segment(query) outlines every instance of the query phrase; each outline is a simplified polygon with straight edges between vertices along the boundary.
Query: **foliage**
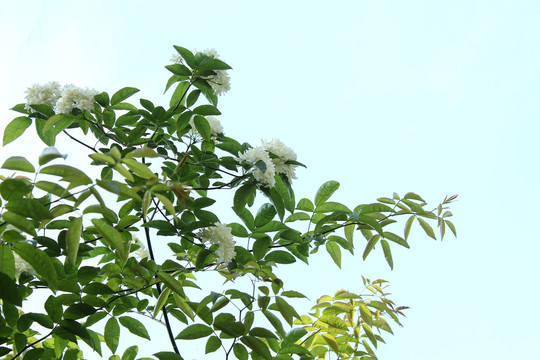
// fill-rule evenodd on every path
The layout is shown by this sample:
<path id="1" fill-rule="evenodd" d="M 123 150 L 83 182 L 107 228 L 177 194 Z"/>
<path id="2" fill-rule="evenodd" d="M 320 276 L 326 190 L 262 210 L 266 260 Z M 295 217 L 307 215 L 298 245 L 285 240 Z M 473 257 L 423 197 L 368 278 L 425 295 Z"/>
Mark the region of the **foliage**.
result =
<path id="1" fill-rule="evenodd" d="M 355 247 L 362 246 L 364 260 L 379 242 L 389 266 L 394 267 L 390 243 L 408 248 L 408 236 L 415 219 L 430 238 L 436 236 L 429 222 L 436 221 L 442 239 L 447 228 L 456 233 L 446 207 L 456 196 L 447 198 L 432 211 L 425 210 L 426 202 L 414 192 L 351 207 L 329 200 L 340 184 L 334 180 L 323 183 L 312 200 L 304 198 L 297 201 L 291 183 L 296 166 L 303 166 L 280 141 L 261 149 L 225 136 L 211 115 L 219 115 L 217 94 L 223 92 L 223 86 L 217 90 L 212 81 L 227 78 L 222 73 L 231 67 L 213 55 L 192 52 L 176 46 L 180 61 L 166 67 L 172 74 L 165 89 L 173 89 L 170 102 L 165 108 L 142 98 L 138 107 L 125 101 L 139 90 L 127 86 L 113 94 L 81 92 L 85 104 L 73 95 L 60 111 L 50 96 L 46 103 L 19 104 L 12 109 L 22 114 L 5 127 L 3 145 L 18 139 L 33 123 L 40 139 L 49 146 L 36 162 L 20 156 L 9 157 L 1 167 L 14 173 L 1 176 L 0 269 L 1 288 L 0 355 L 8 359 L 82 359 L 81 341 L 101 355 L 104 344 L 118 358 L 121 328 L 144 339 L 153 339 L 156 328 L 145 325 L 142 315 L 155 319 L 165 327 L 173 350 L 155 352 L 156 359 L 182 359 L 176 342 L 206 339 L 206 353 L 224 350 L 224 358 L 259 359 L 325 358 L 332 351 L 341 359 L 375 359 L 374 349 L 382 339 L 379 329 L 390 332 L 390 319 L 398 324 L 403 307 L 396 307 L 384 290 L 385 282 L 364 280 L 366 294 L 338 291 L 334 297 L 322 296 L 309 315 L 299 315 L 291 300 L 304 297 L 298 290 L 287 290 L 273 269 L 301 260 L 307 263 L 309 256 L 323 247 L 340 268 L 342 249 L 354 254 Z M 89 152 L 90 165 L 100 171 L 94 180 L 86 163 L 76 167 L 64 164 L 65 157 L 51 146 L 70 139 Z M 212 193 L 234 188 L 233 211 L 239 221 L 221 225 Z M 215 272 L 232 283 L 232 288 L 219 293 L 202 289 L 196 277 L 201 272 Z M 251 279 L 253 286 L 249 293 L 233 287 L 243 276 Z M 25 301 L 36 298 L 43 299 L 43 309 L 24 309 Z M 406 216 L 403 235 L 389 231 L 392 224 Z M 135 359 L 138 349 L 136 345 L 124 350 L 121 359 Z M 169 254 L 154 254 L 158 242 L 168 241 Z M 366 240 L 352 240 L 357 232 Z M 135 237 L 142 232 L 143 242 Z"/>

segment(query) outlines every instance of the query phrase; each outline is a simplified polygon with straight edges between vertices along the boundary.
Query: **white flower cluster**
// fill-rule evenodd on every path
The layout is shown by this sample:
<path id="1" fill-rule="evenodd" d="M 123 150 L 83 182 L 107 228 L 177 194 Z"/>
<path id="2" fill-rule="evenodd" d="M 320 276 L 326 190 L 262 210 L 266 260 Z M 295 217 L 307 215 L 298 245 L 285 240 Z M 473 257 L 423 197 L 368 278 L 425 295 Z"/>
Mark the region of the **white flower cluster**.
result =
<path id="1" fill-rule="evenodd" d="M 236 255 L 234 248 L 235 244 L 231 231 L 232 229 L 228 227 L 225 224 L 217 223 L 213 226 L 205 229 L 199 232 L 199 237 L 205 242 L 209 242 L 212 244 L 218 244 L 219 246 L 216 252 L 217 257 L 218 255 L 217 263 L 223 263 L 228 264 Z"/>
<path id="2" fill-rule="evenodd" d="M 209 116 L 205 117 L 209 124 L 211 129 L 211 136 L 214 141 L 216 139 L 218 135 L 223 134 L 223 127 L 221 123 L 218 119 L 213 116 Z M 192 128 L 191 133 L 194 134 L 198 134 L 198 133 L 195 126 L 193 118 L 189 122 Z"/>
<path id="3" fill-rule="evenodd" d="M 239 159 L 248 163 L 253 167 L 249 170 L 256 180 L 264 186 L 272 188 L 275 184 L 275 180 L 274 177 L 277 172 L 285 175 L 288 178 L 289 182 L 296 178 L 295 171 L 296 165 L 292 164 L 287 164 L 286 162 L 291 160 L 296 161 L 297 157 L 296 153 L 291 149 L 286 146 L 278 139 L 275 139 L 271 141 L 262 141 L 263 146 L 252 148 L 249 149 L 239 155 Z M 255 165 L 259 161 L 263 162 L 267 170 L 263 172 L 260 168 Z M 271 158 L 269 153 L 271 153 L 278 157 Z"/>
<path id="4" fill-rule="evenodd" d="M 58 82 L 49 82 L 43 85 L 38 84 L 34 84 L 26 90 L 26 102 L 25 109 L 30 110 L 30 105 L 44 104 L 49 106 L 53 108 L 58 100 L 62 95 L 62 88 Z"/>
<path id="5" fill-rule="evenodd" d="M 240 160 L 248 163 L 253 167 L 248 171 L 254 176 L 255 180 L 262 184 L 263 186 L 272 188 L 275 184 L 275 167 L 268 153 L 264 148 L 259 146 L 260 147 L 251 148 L 240 154 L 239 157 Z M 264 172 L 258 167 L 254 165 L 260 161 L 264 162 L 266 169 Z"/>
<path id="6" fill-rule="evenodd" d="M 69 114 L 72 110 L 76 108 L 82 111 L 91 111 L 94 106 L 94 96 L 98 94 L 99 92 L 93 89 L 84 88 L 86 89 L 79 88 L 71 84 L 61 87 L 58 82 L 50 82 L 44 85 L 34 84 L 26 90 L 26 109 L 31 109 L 30 105 L 45 104 L 53 108 L 56 113 Z"/>
<path id="7" fill-rule="evenodd" d="M 205 77 L 205 79 L 215 91 L 218 96 L 230 90 L 230 77 L 227 72 L 227 70 L 213 70 L 217 74 Z M 217 59 L 219 59 L 219 55 L 215 49 L 207 49 L 201 52 L 210 57 Z M 183 64 L 183 58 L 179 55 L 173 55 L 171 59 L 174 63 L 179 64 Z"/>
<path id="8" fill-rule="evenodd" d="M 276 173 L 282 173 L 288 178 L 289 182 L 296 178 L 295 170 L 297 165 L 292 164 L 288 164 L 285 162 L 292 161 L 296 161 L 297 157 L 296 153 L 290 148 L 286 146 L 278 139 L 274 139 L 271 141 L 262 141 L 265 150 L 277 156 L 277 158 L 273 158 L 272 160 L 274 164 Z"/>
<path id="9" fill-rule="evenodd" d="M 133 237 L 130 246 L 130 253 L 129 257 L 134 257 L 140 260 L 144 259 L 145 258 L 150 258 L 150 256 L 149 252 L 145 246 L 137 237 Z M 131 250 L 131 245 L 138 245 L 138 248 L 135 250 Z"/>

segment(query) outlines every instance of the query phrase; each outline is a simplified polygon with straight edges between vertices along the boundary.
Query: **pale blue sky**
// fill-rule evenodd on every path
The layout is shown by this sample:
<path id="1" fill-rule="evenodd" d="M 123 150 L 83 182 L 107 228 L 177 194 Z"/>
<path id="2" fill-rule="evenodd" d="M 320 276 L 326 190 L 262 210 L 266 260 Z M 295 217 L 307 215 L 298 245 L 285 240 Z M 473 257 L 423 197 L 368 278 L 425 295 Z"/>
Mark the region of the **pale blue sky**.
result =
<path id="1" fill-rule="evenodd" d="M 0 114 L 3 126 L 16 115 L 6 109 L 24 100 L 24 89 L 35 82 L 57 81 L 112 92 L 126 85 L 140 88 L 142 97 L 159 100 L 168 74 L 163 66 L 169 63 L 174 44 L 194 49 L 215 48 L 231 66 L 232 90 L 220 99 L 221 121 L 228 136 L 254 144 L 275 137 L 292 147 L 309 169 L 299 171 L 295 182 L 297 197 L 312 197 L 320 183 L 334 178 L 343 184 L 335 198 L 352 206 L 396 193 L 417 192 L 434 205 L 448 194 L 461 196 L 452 208 L 459 237 L 436 243 L 417 231 L 412 234 L 411 250 L 394 249 L 395 269 L 390 273 L 379 249 L 365 262 L 361 262 L 362 240 L 357 244 L 358 256 L 345 256 L 341 272 L 329 260 L 316 256 L 309 271 L 299 264 L 283 270 L 288 286 L 306 292 L 312 299 L 341 287 L 361 290 L 360 275 L 390 280 L 395 302 L 411 307 L 402 327 L 379 348 L 379 359 L 421 360 L 472 359 L 537 359 L 540 317 L 534 307 L 540 299 L 536 202 L 539 197 L 538 132 L 540 81 L 540 4 L 536 1 L 464 1 L 442 2 L 420 1 L 255 2 L 133 1 L 0 1 Z M 17 144 L 10 144 L 0 152 L 2 160 L 17 151 Z M 43 147 L 27 150 L 37 155 Z M 325 280 L 309 282 L 316 276 Z"/>

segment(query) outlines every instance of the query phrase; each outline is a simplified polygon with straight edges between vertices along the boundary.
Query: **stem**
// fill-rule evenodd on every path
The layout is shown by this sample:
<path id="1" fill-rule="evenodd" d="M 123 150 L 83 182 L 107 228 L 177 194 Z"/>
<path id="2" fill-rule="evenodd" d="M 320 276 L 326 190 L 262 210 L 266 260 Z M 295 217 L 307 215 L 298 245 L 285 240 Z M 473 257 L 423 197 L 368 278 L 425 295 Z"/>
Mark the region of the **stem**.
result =
<path id="1" fill-rule="evenodd" d="M 65 130 L 63 130 L 63 134 L 64 133 L 73 140 L 82 145 L 86 147 L 96 153 L 97 153 L 97 150 L 93 147 L 84 143 L 71 135 Z"/>
<path id="2" fill-rule="evenodd" d="M 21 354 L 29 348 L 38 343 L 44 340 L 52 334 L 54 329 L 53 328 L 48 334 L 37 340 L 29 344 L 28 344 L 11 359 L 14 360 L 18 358 Z"/>
<path id="3" fill-rule="evenodd" d="M 164 317 L 165 323 L 170 341 L 174 351 L 176 354 L 180 355 L 178 348 L 175 341 L 174 335 L 172 332 L 172 328 L 169 320 L 165 305 L 162 310 Z M 145 226 L 145 234 L 151 259 L 155 262 L 155 259 L 151 243 L 150 236 L 149 228 Z M 159 282 L 155 284 L 159 295 L 161 295 L 162 292 L 160 283 Z M 146 219 L 143 217 L 143 223 L 146 223 Z"/>

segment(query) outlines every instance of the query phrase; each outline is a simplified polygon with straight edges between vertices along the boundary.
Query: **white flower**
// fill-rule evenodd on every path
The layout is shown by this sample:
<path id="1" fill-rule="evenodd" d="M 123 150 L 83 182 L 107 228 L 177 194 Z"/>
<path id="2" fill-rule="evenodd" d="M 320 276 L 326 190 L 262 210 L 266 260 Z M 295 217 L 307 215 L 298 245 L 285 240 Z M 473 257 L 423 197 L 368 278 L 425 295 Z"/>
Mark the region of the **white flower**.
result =
<path id="1" fill-rule="evenodd" d="M 57 102 L 54 110 L 58 113 L 69 114 L 75 108 L 76 108 L 82 111 L 89 111 L 93 110 L 95 99 L 94 101 L 94 96 L 98 94 L 97 90 L 91 89 L 81 89 L 71 84 L 69 85 L 65 85 L 62 90 L 62 96 Z"/>
<path id="2" fill-rule="evenodd" d="M 219 246 L 216 252 L 217 257 L 218 255 L 217 263 L 224 263 L 228 264 L 236 255 L 234 248 L 235 244 L 231 231 L 232 229 L 228 227 L 225 224 L 217 223 L 213 226 L 199 232 L 199 237 L 205 242 L 209 242 L 212 244 L 218 244 Z"/>
<path id="3" fill-rule="evenodd" d="M 208 116 L 206 117 L 205 117 L 209 124 L 210 125 L 211 133 L 212 140 L 216 140 L 218 135 L 223 134 L 223 128 L 219 120 L 216 118 L 212 116 Z M 191 134 L 196 135 L 194 134 L 198 134 L 197 130 L 194 123 L 194 118 L 193 118 L 188 122 L 191 126 Z"/>
<path id="4" fill-rule="evenodd" d="M 17 253 L 13 253 L 15 262 L 15 276 L 18 278 L 21 274 L 21 273 L 25 271 L 33 275 L 37 275 L 35 270 L 30 264 L 20 257 Z"/>
<path id="5" fill-rule="evenodd" d="M 30 105 L 44 104 L 50 106 L 51 108 L 54 107 L 57 101 L 61 96 L 61 88 L 59 82 L 50 82 L 44 85 L 34 84 L 26 90 L 26 100 L 25 109 L 29 110 L 31 109 Z"/>
<path id="6" fill-rule="evenodd" d="M 170 60 L 175 64 L 183 64 L 183 58 L 178 54 L 173 54 Z"/>
<path id="7" fill-rule="evenodd" d="M 217 74 L 211 76 L 205 77 L 205 79 L 215 91 L 218 96 L 230 90 L 230 78 L 226 70 L 213 70 Z M 215 49 L 208 49 L 201 52 L 208 56 L 219 60 L 219 55 Z"/>
<path id="8" fill-rule="evenodd" d="M 141 260 L 145 258 L 150 258 L 150 256 L 149 252 L 145 246 L 137 237 L 133 237 L 132 241 L 130 245 L 130 253 L 129 257 L 134 257 Z M 135 250 L 131 250 L 131 245 L 136 245 L 139 247 Z"/>
<path id="9" fill-rule="evenodd" d="M 253 167 L 250 170 L 255 179 L 265 187 L 273 187 L 275 184 L 275 167 L 267 151 L 262 147 L 255 147 L 247 150 L 239 155 L 239 159 L 248 163 Z M 264 172 L 258 167 L 254 165 L 260 161 L 264 162 L 266 169 Z"/>
<path id="10" fill-rule="evenodd" d="M 288 161 L 296 161 L 297 157 L 296 153 L 291 149 L 283 144 L 280 140 L 276 139 L 271 140 L 273 141 L 262 141 L 263 146 L 265 150 L 279 157 L 273 158 L 272 161 L 275 167 L 275 172 L 283 174 L 288 178 L 289 182 L 296 178 L 295 169 L 297 165 L 285 163 Z"/>
<path id="11" fill-rule="evenodd" d="M 212 116 L 209 116 L 206 118 L 211 128 L 211 132 L 212 136 L 218 136 L 219 134 L 223 134 L 223 128 L 219 120 L 216 118 Z"/>

